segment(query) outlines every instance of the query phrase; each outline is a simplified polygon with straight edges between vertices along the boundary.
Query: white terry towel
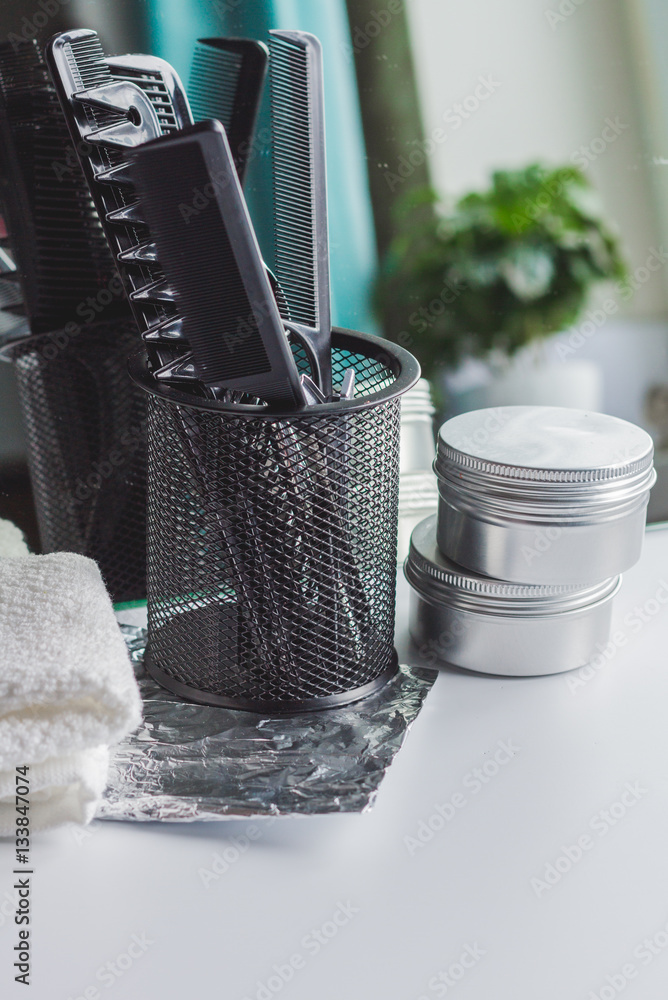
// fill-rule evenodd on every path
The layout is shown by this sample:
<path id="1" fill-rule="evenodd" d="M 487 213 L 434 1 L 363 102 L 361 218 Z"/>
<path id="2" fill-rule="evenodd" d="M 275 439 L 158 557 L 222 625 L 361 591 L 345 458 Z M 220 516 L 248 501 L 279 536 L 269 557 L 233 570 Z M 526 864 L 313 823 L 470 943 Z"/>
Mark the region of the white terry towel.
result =
<path id="1" fill-rule="evenodd" d="M 16 557 L 29 554 L 29 550 L 21 530 L 14 524 L 11 521 L 0 519 L 0 556 Z"/>
<path id="2" fill-rule="evenodd" d="M 15 792 L 16 767 L 29 766 L 30 829 L 37 830 L 71 821 L 85 823 L 91 820 L 106 783 L 109 745 L 118 742 L 141 722 L 141 701 L 130 659 L 97 565 L 90 559 L 67 552 L 47 555 L 0 558 L 0 835 L 12 835 L 16 827 Z"/>

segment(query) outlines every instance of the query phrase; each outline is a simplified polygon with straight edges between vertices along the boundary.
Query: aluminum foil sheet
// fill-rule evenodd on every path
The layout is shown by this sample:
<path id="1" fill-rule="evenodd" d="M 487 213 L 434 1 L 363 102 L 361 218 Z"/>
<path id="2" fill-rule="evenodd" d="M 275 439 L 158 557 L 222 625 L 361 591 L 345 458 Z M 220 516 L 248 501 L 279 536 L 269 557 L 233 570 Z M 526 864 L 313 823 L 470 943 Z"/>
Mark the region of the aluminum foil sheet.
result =
<path id="1" fill-rule="evenodd" d="M 268 718 L 244 712 L 186 703 L 160 687 L 142 669 L 146 635 L 145 629 L 121 624 L 135 667 L 144 703 L 144 721 L 138 730 L 112 751 L 108 788 L 96 818 L 114 820 L 184 822 L 221 820 L 226 818 L 368 811 L 373 804 L 384 775 L 403 742 L 438 673 L 428 668 L 401 666 L 397 675 L 376 695 L 344 708 L 285 717 Z"/>

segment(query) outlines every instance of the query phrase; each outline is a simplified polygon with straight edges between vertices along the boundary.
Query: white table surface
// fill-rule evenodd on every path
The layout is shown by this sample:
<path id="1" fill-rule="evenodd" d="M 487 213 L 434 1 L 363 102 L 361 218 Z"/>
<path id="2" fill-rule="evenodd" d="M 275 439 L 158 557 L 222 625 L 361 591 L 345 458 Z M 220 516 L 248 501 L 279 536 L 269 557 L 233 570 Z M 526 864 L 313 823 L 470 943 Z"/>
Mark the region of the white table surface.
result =
<path id="1" fill-rule="evenodd" d="M 33 837 L 33 971 L 30 989 L 13 982 L 11 950 L 18 931 L 0 905 L 0 997 L 36 1000 L 191 1000 L 272 1000 L 420 1000 L 446 996 L 464 1000 L 600 1000 L 665 1000 L 668 993 L 668 673 L 666 669 L 668 577 L 668 530 L 649 530 L 641 564 L 628 573 L 615 606 L 615 629 L 624 634 L 610 662 L 576 687 L 573 674 L 527 679 L 487 678 L 444 669 L 382 786 L 374 810 L 366 815 L 184 825 L 96 823 L 85 830 L 71 827 Z M 12 885 L 13 845 L 0 842 L 0 902 Z M 400 586 L 398 640 L 403 661 L 416 661 L 405 640 L 407 590 Z M 557 861 L 563 873 L 547 888 L 545 866 Z M 563 856 L 580 839 L 585 849 L 574 863 Z M 225 872 L 215 859 L 224 855 L 231 861 Z M 518 749 L 512 754 L 498 750 L 503 742 Z M 487 764 L 484 784 L 474 774 Z M 420 829 L 426 843 L 414 843 Z"/>

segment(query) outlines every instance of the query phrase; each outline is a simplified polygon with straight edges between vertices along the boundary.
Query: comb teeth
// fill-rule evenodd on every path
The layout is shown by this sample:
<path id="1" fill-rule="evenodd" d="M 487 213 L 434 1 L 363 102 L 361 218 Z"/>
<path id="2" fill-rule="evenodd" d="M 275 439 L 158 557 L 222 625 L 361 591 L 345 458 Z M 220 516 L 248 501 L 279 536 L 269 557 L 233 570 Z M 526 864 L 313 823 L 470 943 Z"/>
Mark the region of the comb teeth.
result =
<path id="1" fill-rule="evenodd" d="M 110 80 L 111 74 L 104 61 L 104 54 L 98 35 L 91 35 L 84 38 L 71 40 L 68 44 L 67 58 L 74 78 L 80 83 L 79 90 L 88 90 L 99 86 Z"/>
<path id="2" fill-rule="evenodd" d="M 182 344 L 187 341 L 183 331 L 183 322 L 181 316 L 174 316 L 150 327 L 143 335 L 144 341 L 148 343 L 165 344 Z"/>
<path id="3" fill-rule="evenodd" d="M 120 208 L 106 214 L 106 219 L 111 223 L 125 225 L 132 223 L 144 224 L 139 202 L 135 201 Z"/>
<path id="4" fill-rule="evenodd" d="M 272 36 L 270 40 L 270 68 L 274 179 L 276 261 L 276 273 L 289 307 L 291 320 L 315 328 L 317 321 L 317 292 L 315 218 L 315 194 L 313 189 L 311 124 L 309 111 L 308 58 L 306 49 L 283 38 Z"/>
<path id="5" fill-rule="evenodd" d="M 198 41 L 194 53 L 190 79 L 189 92 L 194 120 L 199 121 L 212 118 L 219 120 L 228 132 L 231 124 L 237 90 L 237 82 L 243 60 L 242 53 L 209 48 L 211 47 Z"/>
<path id="6" fill-rule="evenodd" d="M 134 301 L 144 301 L 154 303 L 172 303 L 176 300 L 173 288 L 162 278 L 155 282 L 131 293 L 130 298 Z"/>
<path id="7" fill-rule="evenodd" d="M 153 375 L 159 381 L 180 381 L 189 382 L 197 378 L 197 374 L 192 354 L 189 353 L 179 358 L 173 359 L 166 364 L 154 370 Z"/>
<path id="8" fill-rule="evenodd" d="M 118 254 L 118 259 L 124 262 L 158 264 L 157 250 L 152 241 L 135 246 L 128 250 Z"/>
<path id="9" fill-rule="evenodd" d="M 129 173 L 128 167 L 126 162 L 121 162 L 120 164 L 107 170 L 101 170 L 95 173 L 95 182 L 100 183 L 111 184 L 121 186 L 127 185 L 132 187 L 132 182 Z"/>
<path id="10" fill-rule="evenodd" d="M 243 182 L 248 161 L 267 68 L 268 50 L 262 43 L 246 39 L 222 38 L 199 39 L 194 52 L 190 78 L 190 89 L 195 119 L 199 121 L 210 119 L 219 120 L 225 128 L 239 178 Z"/>

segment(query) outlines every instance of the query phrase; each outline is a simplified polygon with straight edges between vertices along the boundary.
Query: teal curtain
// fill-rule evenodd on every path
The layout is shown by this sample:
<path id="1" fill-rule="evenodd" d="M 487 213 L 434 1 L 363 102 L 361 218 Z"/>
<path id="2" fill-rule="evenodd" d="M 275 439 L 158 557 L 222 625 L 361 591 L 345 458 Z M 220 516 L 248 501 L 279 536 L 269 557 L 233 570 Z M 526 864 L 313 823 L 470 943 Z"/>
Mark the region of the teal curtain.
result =
<path id="1" fill-rule="evenodd" d="M 149 25 L 152 52 L 170 61 L 187 85 L 193 46 L 198 37 L 221 35 L 266 39 L 271 28 L 291 28 L 309 31 L 319 37 L 324 48 L 330 241 L 333 321 L 336 325 L 377 333 L 370 306 L 370 291 L 377 264 L 371 204 L 368 187 L 364 144 L 345 0 L 257 0 L 253 5 L 244 0 L 152 0 Z M 247 198 L 264 255 L 270 265 L 273 259 L 271 228 L 271 167 L 270 150 L 262 137 L 268 134 L 268 100 L 266 100 L 258 125 L 258 153 L 250 167 L 247 183 Z"/>

